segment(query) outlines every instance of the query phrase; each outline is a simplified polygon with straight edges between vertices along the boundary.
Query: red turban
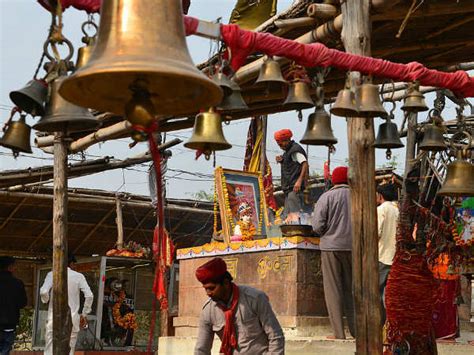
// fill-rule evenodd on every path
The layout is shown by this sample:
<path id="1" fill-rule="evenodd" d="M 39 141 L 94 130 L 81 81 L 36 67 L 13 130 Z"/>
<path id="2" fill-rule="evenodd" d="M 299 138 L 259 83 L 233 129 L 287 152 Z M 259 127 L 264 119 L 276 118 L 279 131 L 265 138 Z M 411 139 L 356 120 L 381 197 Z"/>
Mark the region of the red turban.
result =
<path id="1" fill-rule="evenodd" d="M 348 168 L 343 166 L 341 166 L 335 168 L 332 173 L 332 183 L 333 185 L 340 184 L 347 184 L 348 182 Z"/>
<path id="2" fill-rule="evenodd" d="M 289 140 L 292 138 L 293 134 L 291 130 L 289 129 L 282 129 L 280 130 L 275 132 L 274 135 L 275 140 L 278 142 Z"/>
<path id="3" fill-rule="evenodd" d="M 222 258 L 214 258 L 197 268 L 195 274 L 197 279 L 203 284 L 220 281 L 224 275 L 227 271 L 227 266 L 225 262 Z"/>

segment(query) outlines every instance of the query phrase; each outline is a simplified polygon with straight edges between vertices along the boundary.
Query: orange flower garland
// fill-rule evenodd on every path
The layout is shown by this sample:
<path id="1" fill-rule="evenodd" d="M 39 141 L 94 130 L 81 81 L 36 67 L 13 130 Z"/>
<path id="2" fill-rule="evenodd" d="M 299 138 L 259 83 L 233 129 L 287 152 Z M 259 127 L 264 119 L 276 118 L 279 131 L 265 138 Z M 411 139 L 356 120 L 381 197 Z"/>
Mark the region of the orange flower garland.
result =
<path id="1" fill-rule="evenodd" d="M 120 308 L 122 304 L 125 299 L 125 292 L 121 291 L 119 295 L 119 297 L 118 301 L 114 304 L 112 313 L 113 313 L 114 322 L 119 326 L 124 329 L 131 329 L 135 330 L 138 329 L 138 323 L 137 325 L 135 314 L 130 312 L 121 317 Z"/>

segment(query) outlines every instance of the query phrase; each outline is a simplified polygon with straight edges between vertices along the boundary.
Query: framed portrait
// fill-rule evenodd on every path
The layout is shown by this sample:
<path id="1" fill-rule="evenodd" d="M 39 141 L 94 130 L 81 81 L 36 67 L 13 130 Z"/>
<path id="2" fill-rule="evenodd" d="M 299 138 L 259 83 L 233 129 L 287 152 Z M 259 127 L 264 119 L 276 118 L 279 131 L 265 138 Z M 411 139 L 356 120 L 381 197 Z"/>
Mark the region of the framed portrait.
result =
<path id="1" fill-rule="evenodd" d="M 250 220 L 254 233 L 253 239 L 258 239 L 266 236 L 266 227 L 268 223 L 268 217 L 266 203 L 263 188 L 263 181 L 260 174 L 227 169 L 218 166 L 215 171 L 216 190 L 224 241 L 229 243 L 234 232 L 236 226 L 244 213 Z"/>

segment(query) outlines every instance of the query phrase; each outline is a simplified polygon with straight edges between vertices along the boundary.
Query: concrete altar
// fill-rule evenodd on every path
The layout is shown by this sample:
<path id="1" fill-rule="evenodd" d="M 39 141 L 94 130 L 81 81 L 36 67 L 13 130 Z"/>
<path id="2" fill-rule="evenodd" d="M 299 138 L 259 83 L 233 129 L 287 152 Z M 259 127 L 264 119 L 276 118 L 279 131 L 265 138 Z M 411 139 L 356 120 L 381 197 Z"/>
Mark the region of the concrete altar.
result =
<path id="1" fill-rule="evenodd" d="M 173 322 L 176 336 L 194 336 L 197 332 L 198 320 L 202 306 L 207 297 L 201 285 L 195 278 L 195 269 L 215 256 L 221 256 L 226 262 L 231 273 L 237 284 L 244 284 L 263 290 L 269 297 L 273 308 L 287 336 L 313 336 L 330 334 L 330 330 L 324 298 L 320 261 L 319 238 L 291 237 L 280 237 L 228 244 L 215 242 L 198 247 L 182 249 L 178 250 L 177 255 L 179 262 L 179 302 L 178 315 Z"/>

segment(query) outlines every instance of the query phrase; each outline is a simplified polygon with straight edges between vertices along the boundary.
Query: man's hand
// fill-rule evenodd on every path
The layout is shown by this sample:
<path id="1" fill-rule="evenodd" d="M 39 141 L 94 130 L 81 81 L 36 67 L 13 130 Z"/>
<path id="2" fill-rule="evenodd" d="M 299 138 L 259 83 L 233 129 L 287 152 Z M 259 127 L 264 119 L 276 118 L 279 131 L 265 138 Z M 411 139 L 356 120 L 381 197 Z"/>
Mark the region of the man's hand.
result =
<path id="1" fill-rule="evenodd" d="M 302 185 L 301 181 L 297 180 L 297 181 L 294 186 L 293 191 L 295 192 L 299 192 L 301 189 L 301 185 Z"/>
<path id="2" fill-rule="evenodd" d="M 283 159 L 282 155 L 277 155 L 275 158 L 277 163 L 281 163 L 283 160 Z"/>
<path id="3" fill-rule="evenodd" d="M 80 318 L 80 328 L 82 329 L 86 329 L 88 326 L 88 322 L 86 316 L 81 315 Z"/>

